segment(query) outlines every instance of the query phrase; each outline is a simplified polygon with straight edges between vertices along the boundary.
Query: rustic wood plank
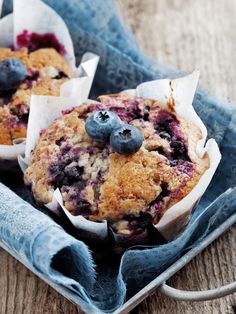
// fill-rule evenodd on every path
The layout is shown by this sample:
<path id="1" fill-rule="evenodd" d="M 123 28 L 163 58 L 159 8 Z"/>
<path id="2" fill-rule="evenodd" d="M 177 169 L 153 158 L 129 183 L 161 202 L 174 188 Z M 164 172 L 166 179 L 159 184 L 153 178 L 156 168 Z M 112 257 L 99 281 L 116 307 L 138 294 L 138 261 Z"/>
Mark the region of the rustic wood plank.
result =
<path id="1" fill-rule="evenodd" d="M 200 69 L 201 73 L 200 83 L 204 88 L 208 90 L 219 99 L 227 100 L 236 103 L 236 91 L 234 83 L 236 76 L 236 44 L 235 37 L 236 21 L 235 17 L 236 11 L 236 2 L 229 0 L 200 0 L 196 1 L 192 0 L 187 1 L 183 0 L 149 0 L 145 1 L 139 0 L 117 0 L 122 15 L 126 23 L 135 35 L 139 44 L 147 54 L 154 59 L 171 67 L 180 69 L 184 71 L 191 71 L 196 68 Z"/>
<path id="2" fill-rule="evenodd" d="M 219 99 L 226 100 L 236 104 L 236 90 L 234 82 L 236 81 L 236 42 L 235 38 L 236 20 L 236 1 L 228 0 L 188 0 L 117 0 L 122 16 L 146 53 L 153 58 L 172 67 L 188 72 L 198 67 L 201 71 L 201 85 Z M 29 271 L 4 251 L 0 249 L 0 314 L 63 313 L 81 313 L 77 308 Z M 236 235 L 236 228 L 234 227 L 210 246 L 170 280 L 169 284 L 175 287 L 192 290 L 212 288 L 231 281 L 236 278 L 236 245 L 235 241 Z M 177 302 L 157 293 L 145 301 L 132 312 L 135 313 L 155 313 L 162 314 L 170 313 L 174 314 L 185 313 L 211 313 L 215 314 L 222 313 L 230 314 L 236 312 L 236 295 L 209 302 Z"/>
<path id="3" fill-rule="evenodd" d="M 137 0 L 118 0 L 120 11 L 125 21 L 136 37 L 138 42 L 146 54 L 160 62 L 187 72 L 197 68 L 201 70 L 200 84 L 213 95 L 219 99 L 236 104 L 236 89 L 234 85 L 236 78 L 236 43 L 235 39 L 236 13 L 236 2 L 229 0 L 200 0 L 196 1 L 192 0 L 149 0 L 145 1 Z M 214 243 L 169 281 L 170 286 L 186 290 L 195 290 L 213 288 L 234 280 L 236 276 L 236 258 L 235 254 L 236 244 L 236 228 L 234 227 Z M 205 302 L 179 302 L 172 300 L 157 293 L 145 301 L 132 312 L 137 313 L 154 313 L 163 314 L 170 313 L 174 314 L 183 313 L 236 313 L 236 295 L 217 300 Z"/>
<path id="4" fill-rule="evenodd" d="M 7 253 L 4 250 L 0 249 L 0 282 L 1 286 L 0 293 L 0 314 L 50 314 L 55 313 L 59 314 L 68 313 L 72 314 L 83 313 L 75 306 L 50 287 Z"/>

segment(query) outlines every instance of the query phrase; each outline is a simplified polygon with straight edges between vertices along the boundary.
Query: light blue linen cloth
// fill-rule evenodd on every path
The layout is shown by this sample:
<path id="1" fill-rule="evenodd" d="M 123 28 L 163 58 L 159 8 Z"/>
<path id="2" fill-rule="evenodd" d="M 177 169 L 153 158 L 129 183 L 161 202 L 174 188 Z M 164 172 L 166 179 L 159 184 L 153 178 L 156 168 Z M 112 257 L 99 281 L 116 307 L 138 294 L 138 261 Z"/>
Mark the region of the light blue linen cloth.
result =
<path id="1" fill-rule="evenodd" d="M 0 184 L 0 241 L 17 256 L 35 269 L 78 295 L 77 301 L 87 313 L 111 313 L 124 303 L 125 299 L 130 297 L 173 263 L 187 250 L 197 245 L 200 240 L 234 213 L 236 208 L 236 110 L 225 104 L 219 103 L 198 89 L 194 101 L 194 107 L 208 128 L 209 137 L 215 138 L 219 145 L 223 157 L 214 179 L 194 212 L 190 221 L 183 234 L 176 240 L 158 247 L 139 250 L 135 248 L 124 253 L 120 261 L 115 261 L 103 258 L 95 258 L 86 245 L 65 232 L 55 221 L 23 200 L 2 184 Z M 133 38 L 126 30 L 117 14 L 115 3 L 110 0 L 44 0 L 63 17 L 70 30 L 74 43 L 78 62 L 84 51 L 91 51 L 101 56 L 101 60 L 93 87 L 93 96 L 109 92 L 118 92 L 124 89 L 136 87 L 139 83 L 150 80 L 167 77 L 177 77 L 180 73 L 147 59 L 139 50 Z M 8 184 L 19 194 L 28 200 L 26 196 L 25 188 L 8 180 Z M 11 1 L 4 1 L 4 15 L 11 10 Z M 6 181 L 5 174 L 0 173 L 0 181 Z"/>

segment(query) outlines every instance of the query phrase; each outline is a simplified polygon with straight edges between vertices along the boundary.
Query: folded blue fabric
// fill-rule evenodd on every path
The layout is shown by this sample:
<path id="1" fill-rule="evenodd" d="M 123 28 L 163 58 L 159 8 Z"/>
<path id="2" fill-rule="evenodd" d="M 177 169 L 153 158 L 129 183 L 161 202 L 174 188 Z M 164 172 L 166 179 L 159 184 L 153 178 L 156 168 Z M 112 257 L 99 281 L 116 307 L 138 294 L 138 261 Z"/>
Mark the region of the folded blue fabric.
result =
<path id="1" fill-rule="evenodd" d="M 236 208 L 236 110 L 225 104 L 219 103 L 198 89 L 194 101 L 194 107 L 208 128 L 209 136 L 217 140 L 223 157 L 213 181 L 194 212 L 190 221 L 183 234 L 176 240 L 158 247 L 142 249 L 135 248 L 124 253 L 119 263 L 103 259 L 96 259 L 96 267 L 87 245 L 69 235 L 53 220 L 17 196 L 0 183 L 0 241 L 16 255 L 55 282 L 67 288 L 78 295 L 78 302 L 85 311 L 89 313 L 112 312 L 123 304 L 126 297 L 132 295 L 162 272 L 182 255 L 187 250 L 195 246 L 211 231 L 218 226 L 235 212 Z M 62 16 L 69 28 L 73 39 L 78 60 L 85 51 L 91 51 L 100 55 L 101 60 L 95 80 L 93 90 L 93 96 L 109 92 L 118 92 L 124 89 L 136 87 L 139 83 L 149 80 L 167 77 L 176 77 L 181 74 L 164 66 L 153 62 L 146 58 L 140 51 L 131 35 L 126 31 L 117 14 L 114 1 L 86 0 L 44 0 Z M 11 10 L 11 1 L 4 1 L 4 15 Z M 24 188 L 20 186 L 15 189 L 23 198 Z M 2 174 L 0 172 L 0 180 L 3 180 Z"/>

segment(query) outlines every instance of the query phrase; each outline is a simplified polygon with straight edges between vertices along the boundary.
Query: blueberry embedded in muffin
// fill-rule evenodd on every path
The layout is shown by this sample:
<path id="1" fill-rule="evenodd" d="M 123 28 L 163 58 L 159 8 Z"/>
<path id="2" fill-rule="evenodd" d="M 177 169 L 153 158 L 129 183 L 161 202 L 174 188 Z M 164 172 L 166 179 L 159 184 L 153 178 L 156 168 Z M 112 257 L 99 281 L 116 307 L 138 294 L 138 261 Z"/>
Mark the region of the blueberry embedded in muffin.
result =
<path id="1" fill-rule="evenodd" d="M 152 224 L 156 224 L 165 212 L 169 208 L 186 196 L 194 187 L 209 166 L 208 156 L 200 159 L 196 153 L 196 144 L 202 137 L 201 132 L 195 125 L 179 116 L 170 108 L 164 110 L 156 100 L 143 99 L 123 94 L 100 96 L 100 102 L 88 102 L 67 112 L 44 131 L 33 153 L 31 162 L 25 173 L 25 183 L 31 186 L 34 197 L 40 203 L 46 204 L 51 201 L 55 189 L 60 189 L 65 207 L 73 215 L 81 215 L 92 221 L 98 221 L 107 220 L 110 226 L 116 233 L 127 235 L 141 233 Z M 99 131 L 94 133 L 88 127 Z M 110 125 L 112 120 L 117 122 Z"/>
<path id="2" fill-rule="evenodd" d="M 30 101 L 30 97 L 32 94 L 39 95 L 47 95 L 58 96 L 60 92 L 60 87 L 63 82 L 72 77 L 71 69 L 62 56 L 53 48 L 49 48 L 39 49 L 30 53 L 26 48 L 16 51 L 6 48 L 0 48 L 0 108 L 2 109 L 0 112 L 0 126 L 1 130 L 4 130 L 0 138 L 0 144 L 7 144 L 11 145 L 14 139 L 26 136 L 26 132 Z"/>

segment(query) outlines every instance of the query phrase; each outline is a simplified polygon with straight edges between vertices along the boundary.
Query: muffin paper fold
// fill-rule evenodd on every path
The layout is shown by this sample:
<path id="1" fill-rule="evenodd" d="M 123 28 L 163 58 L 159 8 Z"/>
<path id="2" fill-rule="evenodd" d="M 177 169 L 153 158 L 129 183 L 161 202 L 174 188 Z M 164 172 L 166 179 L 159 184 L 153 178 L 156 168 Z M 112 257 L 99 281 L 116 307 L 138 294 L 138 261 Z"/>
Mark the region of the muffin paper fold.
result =
<path id="1" fill-rule="evenodd" d="M 99 56 L 93 53 L 87 52 L 82 56 L 81 61 L 78 67 L 76 65 L 75 53 L 71 37 L 67 27 L 62 18 L 52 9 L 40 0 L 13 0 L 13 13 L 6 16 L 0 19 L 0 47 L 7 48 L 13 48 L 17 50 L 24 47 L 29 48 L 30 42 L 30 37 L 32 34 L 41 35 L 49 35 L 56 43 L 58 49 L 72 69 L 73 74 L 73 78 L 67 81 L 61 86 L 60 95 L 71 98 L 79 98 L 82 90 L 85 98 L 87 98 L 92 84 L 99 60 Z M 17 160 L 17 155 L 25 153 L 25 142 L 23 138 L 20 142 L 13 145 L 0 145 L 0 159 L 13 160 Z M 2 1 L 0 0 L 0 12 L 1 14 Z M 20 40 L 21 36 L 25 36 L 23 40 Z"/>
<path id="2" fill-rule="evenodd" d="M 167 107 L 170 100 L 174 100 L 174 104 L 177 114 L 192 122 L 199 127 L 202 133 L 202 137 L 197 144 L 196 153 L 201 158 L 208 153 L 209 161 L 209 167 L 201 177 L 199 181 L 188 195 L 165 212 L 158 223 L 154 226 L 161 234 L 165 239 L 170 240 L 176 237 L 187 223 L 191 215 L 193 209 L 199 201 L 209 184 L 221 159 L 221 155 L 217 144 L 214 139 L 209 139 L 206 143 L 207 131 L 205 126 L 193 108 L 192 103 L 198 81 L 199 75 L 199 71 L 195 71 L 191 74 L 174 80 L 167 79 L 152 81 L 141 84 L 134 90 L 126 90 L 124 92 L 138 97 L 156 99 L 163 108 Z M 24 172 L 30 162 L 31 154 L 39 139 L 41 131 L 49 126 L 55 119 L 60 117 L 62 111 L 79 105 L 86 100 L 85 95 L 82 91 L 78 99 L 66 97 L 32 96 L 27 135 L 26 144 L 25 156 L 19 156 L 18 160 L 22 170 Z M 94 233 L 103 238 L 107 235 L 107 221 L 97 222 L 92 222 L 80 216 L 72 216 L 63 205 L 62 196 L 58 188 L 54 193 L 53 200 L 45 206 L 59 215 L 62 209 L 73 225 L 79 229 L 86 230 Z"/>

